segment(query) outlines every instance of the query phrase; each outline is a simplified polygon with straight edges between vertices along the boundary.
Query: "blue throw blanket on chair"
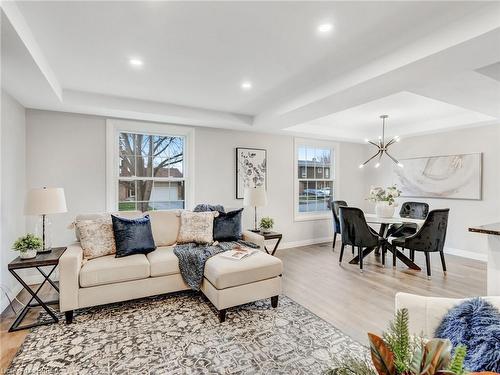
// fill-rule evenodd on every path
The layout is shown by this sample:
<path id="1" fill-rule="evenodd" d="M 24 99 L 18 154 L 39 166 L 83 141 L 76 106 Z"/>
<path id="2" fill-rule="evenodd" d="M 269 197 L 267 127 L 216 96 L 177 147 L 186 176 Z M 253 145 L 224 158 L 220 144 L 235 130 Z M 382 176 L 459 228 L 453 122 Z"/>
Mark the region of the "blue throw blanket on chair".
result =
<path id="1" fill-rule="evenodd" d="M 253 243 L 241 240 L 237 241 L 221 242 L 216 242 L 212 245 L 204 244 L 189 243 L 176 245 L 173 251 L 179 260 L 179 266 L 181 274 L 185 282 L 195 291 L 199 291 L 203 279 L 205 264 L 209 258 L 219 253 L 230 250 L 237 245 L 241 245 L 253 248 L 259 248 L 259 246 Z"/>

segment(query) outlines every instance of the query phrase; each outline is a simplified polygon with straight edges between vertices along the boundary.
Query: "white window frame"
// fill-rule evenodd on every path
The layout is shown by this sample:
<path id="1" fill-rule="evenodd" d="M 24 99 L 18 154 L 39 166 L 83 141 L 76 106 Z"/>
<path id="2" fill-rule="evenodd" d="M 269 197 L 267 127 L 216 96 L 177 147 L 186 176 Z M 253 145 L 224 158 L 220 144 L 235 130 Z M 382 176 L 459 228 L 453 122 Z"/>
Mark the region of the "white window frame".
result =
<path id="1" fill-rule="evenodd" d="M 298 164 L 298 151 L 299 147 L 304 146 L 314 148 L 326 148 L 331 150 L 332 162 L 332 166 L 330 170 L 331 176 L 333 181 L 332 185 L 334 193 L 337 197 L 339 192 L 338 188 L 339 170 L 338 168 L 339 164 L 338 150 L 339 146 L 337 142 L 317 140 L 316 139 L 294 138 L 294 174 L 293 172 L 294 180 L 294 208 L 293 206 L 294 214 L 294 220 L 297 221 L 322 220 L 332 219 L 332 215 L 330 211 L 320 212 L 319 211 L 313 212 L 299 212 L 299 187 Z"/>
<path id="2" fill-rule="evenodd" d="M 194 201 L 194 151 L 195 129 L 191 127 L 166 124 L 142 122 L 116 119 L 108 119 L 106 122 L 106 207 L 108 212 L 113 212 L 118 211 L 119 161 L 119 133 L 124 132 L 163 136 L 176 136 L 185 137 L 183 167 L 185 186 L 184 185 L 185 203 L 185 209 L 192 209 Z"/>

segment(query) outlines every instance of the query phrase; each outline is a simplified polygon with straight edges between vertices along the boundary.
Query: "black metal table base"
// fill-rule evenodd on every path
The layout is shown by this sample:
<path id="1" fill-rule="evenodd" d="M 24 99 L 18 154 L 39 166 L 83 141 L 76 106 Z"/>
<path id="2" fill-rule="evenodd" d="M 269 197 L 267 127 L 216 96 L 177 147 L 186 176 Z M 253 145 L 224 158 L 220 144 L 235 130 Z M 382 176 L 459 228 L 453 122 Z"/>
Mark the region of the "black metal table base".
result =
<path id="1" fill-rule="evenodd" d="M 20 283 L 27 292 L 31 295 L 31 299 L 29 301 L 16 318 L 9 330 L 9 332 L 17 331 L 54 323 L 57 323 L 59 320 L 55 313 L 50 309 L 48 305 L 57 304 L 59 300 L 43 301 L 38 295 L 44 284 L 47 282 L 59 293 L 59 288 L 50 278 L 50 277 L 58 265 L 53 266 L 48 274 L 43 271 L 40 267 L 36 267 L 39 272 L 41 273 L 44 278 L 43 282 L 38 287 L 34 292 L 15 271 L 14 269 L 8 269 L 11 273 Z M 36 307 L 42 307 L 52 319 L 40 321 L 35 323 L 21 326 L 21 322 L 23 321 L 30 309 L 35 308 Z M 32 301 L 36 299 L 36 303 Z"/>
<path id="2" fill-rule="evenodd" d="M 267 253 L 273 256 L 274 256 L 277 250 L 282 238 L 280 237 L 276 239 L 278 240 L 277 241 L 272 251 L 273 252 L 269 252 L 269 251 L 265 245 L 264 244 L 264 249 L 266 252 Z"/>
<path id="3" fill-rule="evenodd" d="M 392 253 L 396 252 L 396 257 L 404 263 L 408 268 L 419 271 L 422 269 L 417 265 L 409 258 L 405 254 L 400 251 L 394 246 L 388 244 L 387 248 L 388 252 L 392 252 Z M 380 246 L 378 247 L 365 248 L 362 253 L 363 259 L 368 255 L 375 250 L 377 255 L 379 255 Z M 379 236 L 385 238 L 387 234 L 387 224 L 382 223 L 380 229 Z M 348 264 L 359 264 L 359 257 L 357 254 Z"/>

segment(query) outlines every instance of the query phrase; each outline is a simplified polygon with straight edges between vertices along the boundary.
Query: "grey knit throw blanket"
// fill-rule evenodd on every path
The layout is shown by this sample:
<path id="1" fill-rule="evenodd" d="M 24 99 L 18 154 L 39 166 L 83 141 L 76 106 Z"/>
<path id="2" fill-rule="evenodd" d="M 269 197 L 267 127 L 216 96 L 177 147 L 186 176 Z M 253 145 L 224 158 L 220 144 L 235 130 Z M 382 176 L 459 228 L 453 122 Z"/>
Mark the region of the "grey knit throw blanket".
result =
<path id="1" fill-rule="evenodd" d="M 241 240 L 237 241 L 219 242 L 213 244 L 213 245 L 190 243 L 176 245 L 173 251 L 179 260 L 179 266 L 181 274 L 185 282 L 195 291 L 199 291 L 203 279 L 205 264 L 209 258 L 219 253 L 230 250 L 237 245 L 241 245 L 253 248 L 259 248 L 259 246 L 253 243 Z"/>

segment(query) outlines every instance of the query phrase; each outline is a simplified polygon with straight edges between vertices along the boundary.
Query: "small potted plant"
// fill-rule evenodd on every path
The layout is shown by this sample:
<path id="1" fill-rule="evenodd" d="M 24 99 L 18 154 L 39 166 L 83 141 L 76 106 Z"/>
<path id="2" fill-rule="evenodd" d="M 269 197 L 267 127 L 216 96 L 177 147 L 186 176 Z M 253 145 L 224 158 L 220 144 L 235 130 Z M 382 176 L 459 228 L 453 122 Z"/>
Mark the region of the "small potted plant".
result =
<path id="1" fill-rule="evenodd" d="M 13 249 L 20 252 L 20 259 L 30 259 L 35 258 L 37 254 L 37 250 L 42 247 L 42 240 L 38 237 L 33 234 L 29 233 L 24 236 L 17 239 L 13 245 Z"/>
<path id="2" fill-rule="evenodd" d="M 272 218 L 268 217 L 262 217 L 260 221 L 260 228 L 263 233 L 269 233 L 272 229 L 274 224 L 274 220 Z"/>
<path id="3" fill-rule="evenodd" d="M 395 198 L 398 198 L 402 192 L 395 186 L 390 186 L 385 189 L 378 187 L 371 187 L 370 192 L 368 199 L 369 200 L 376 203 L 375 207 L 376 215 L 380 217 L 390 217 L 394 216 L 395 208 L 397 205 L 395 202 Z"/>

